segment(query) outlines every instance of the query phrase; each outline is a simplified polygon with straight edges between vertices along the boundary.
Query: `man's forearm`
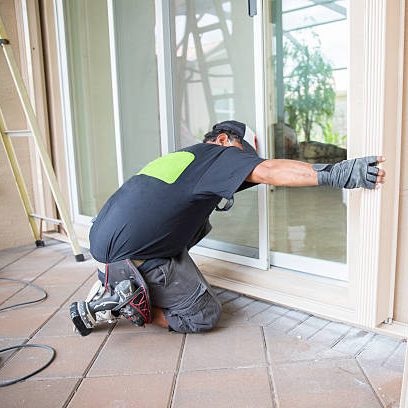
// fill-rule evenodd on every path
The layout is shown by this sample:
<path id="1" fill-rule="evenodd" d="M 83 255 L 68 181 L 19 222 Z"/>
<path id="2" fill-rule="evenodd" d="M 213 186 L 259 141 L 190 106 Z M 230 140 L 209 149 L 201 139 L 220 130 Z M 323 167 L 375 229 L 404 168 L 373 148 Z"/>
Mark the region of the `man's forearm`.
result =
<path id="1" fill-rule="evenodd" d="M 344 161 L 333 164 L 311 164 L 293 160 L 278 159 L 266 160 L 258 165 L 248 177 L 247 181 L 272 185 L 294 187 L 308 186 L 327 185 L 334 188 L 344 188 L 349 189 L 362 187 L 368 189 L 372 189 L 381 185 L 385 180 L 385 171 L 376 166 L 386 160 L 382 157 L 378 156 L 368 156 Z"/>
<path id="2" fill-rule="evenodd" d="M 293 160 L 281 159 L 274 159 L 272 160 L 266 160 L 258 166 L 256 167 L 247 180 L 252 182 L 261 183 L 278 186 L 298 187 L 305 186 L 314 186 L 318 185 L 317 172 L 312 168 L 312 164 Z"/>

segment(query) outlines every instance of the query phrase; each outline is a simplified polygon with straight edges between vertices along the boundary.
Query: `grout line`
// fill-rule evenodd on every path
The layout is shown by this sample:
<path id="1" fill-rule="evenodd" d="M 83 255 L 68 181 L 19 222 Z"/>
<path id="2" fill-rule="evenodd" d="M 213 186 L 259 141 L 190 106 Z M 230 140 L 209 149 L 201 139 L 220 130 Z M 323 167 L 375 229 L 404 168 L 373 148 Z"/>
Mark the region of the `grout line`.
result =
<path id="1" fill-rule="evenodd" d="M 110 326 L 107 334 L 95 353 L 93 357 L 88 365 L 85 369 L 81 377 L 77 382 L 74 387 L 72 391 L 66 400 L 62 407 L 62 408 L 66 408 L 70 403 L 74 397 L 79 388 L 83 381 L 86 377 L 100 353 L 104 347 L 110 336 L 116 324 Z"/>
<path id="2" fill-rule="evenodd" d="M 327 323 L 321 327 L 315 332 L 311 335 L 307 337 L 306 336 L 306 340 L 310 340 L 311 339 L 324 329 L 332 322 L 328 321 L 327 322 Z"/>
<path id="3" fill-rule="evenodd" d="M 279 403 L 278 396 L 276 392 L 276 385 L 274 380 L 271 362 L 269 356 L 264 329 L 264 327 L 260 325 L 261 334 L 263 342 L 263 346 L 265 355 L 265 358 L 267 365 L 268 381 L 269 383 L 271 399 L 273 408 L 279 408 Z"/>
<path id="4" fill-rule="evenodd" d="M 26 344 L 35 337 L 38 332 L 59 312 L 69 299 L 71 297 L 82 287 L 82 285 L 92 278 L 91 274 L 78 288 L 65 299 L 61 305 L 57 307 L 53 313 L 35 330 L 27 336 L 26 336 L 25 340 L 21 343 L 22 345 Z M 19 353 L 23 351 L 23 349 L 18 349 L 13 352 L 6 360 L 1 362 L 0 366 L 0 370 L 5 366 L 7 362 L 11 363 L 13 358 Z M 49 268 L 40 275 L 38 277 L 45 273 L 56 265 L 55 264 Z M 64 337 L 62 336 L 49 336 L 52 337 Z M 45 303 L 47 299 L 43 299 L 45 300 L 41 303 Z M 22 309 L 25 306 L 18 307 Z M 68 256 L 64 256 L 63 260 L 64 259 Z"/>
<path id="5" fill-rule="evenodd" d="M 27 250 L 27 252 L 25 252 L 12 261 L 7 264 L 2 266 L 0 269 L 0 271 L 1 271 L 14 263 L 18 261 L 24 257 L 30 254 L 38 248 L 32 248 L 31 250 Z"/>
<path id="6" fill-rule="evenodd" d="M 233 298 L 227 300 L 223 302 L 221 301 L 223 300 L 219 299 L 223 306 L 224 305 L 228 303 L 232 302 L 239 298 L 240 296 L 238 293 L 237 296 Z M 236 294 L 235 292 L 232 293 Z M 218 298 L 218 295 L 217 296 Z"/>
<path id="7" fill-rule="evenodd" d="M 184 334 L 183 337 L 178 358 L 176 369 L 174 374 L 173 381 L 171 387 L 169 399 L 167 406 L 169 408 L 173 407 L 174 402 L 174 398 L 177 384 L 178 384 L 179 377 L 181 364 L 184 353 L 187 334 Z"/>
<path id="8" fill-rule="evenodd" d="M 243 309 L 248 306 L 255 302 L 255 300 L 251 300 L 250 302 L 237 308 L 236 307 L 234 311 L 230 313 L 232 315 Z M 235 299 L 233 299 L 232 302 L 233 302 L 237 299 L 239 299 L 237 298 Z M 241 297 L 243 297 L 242 295 Z"/>
<path id="9" fill-rule="evenodd" d="M 312 315 L 308 315 L 307 317 L 300 321 L 296 322 L 295 326 L 294 326 L 291 328 L 285 331 L 285 334 L 289 334 L 289 333 L 297 328 L 304 323 L 304 322 L 312 317 Z"/>
<path id="10" fill-rule="evenodd" d="M 273 305 L 266 305 L 266 308 L 261 310 L 250 316 L 248 314 L 248 319 L 251 319 L 260 314 L 273 307 L 271 306 Z M 250 304 L 252 304 L 251 302 Z M 247 307 L 246 305 L 245 307 Z"/>
<path id="11" fill-rule="evenodd" d="M 353 357 L 355 358 L 359 356 L 366 348 L 368 345 L 377 335 L 369 332 L 365 332 L 370 334 L 372 335 L 368 337 L 370 338 L 363 343 L 358 350 L 354 353 Z"/>
<path id="12" fill-rule="evenodd" d="M 308 320 L 314 316 L 312 315 L 307 316 L 304 320 L 300 321 L 298 321 L 296 325 L 285 332 L 286 334 L 290 334 L 290 333 L 298 328 Z"/>
<path id="13" fill-rule="evenodd" d="M 381 407 L 386 408 L 387 408 L 384 404 L 382 400 L 378 394 L 376 388 L 374 387 L 366 373 L 358 360 L 359 359 L 354 358 L 354 360 L 359 368 L 372 391 L 374 395 L 378 401 Z"/>
<path id="14" fill-rule="evenodd" d="M 348 330 L 337 338 L 337 339 L 333 341 L 329 348 L 332 349 L 340 343 L 350 332 L 350 331 L 354 328 L 350 326 Z"/>
<path id="15" fill-rule="evenodd" d="M 280 319 L 288 314 L 290 310 L 289 310 L 282 315 L 279 315 L 270 320 L 264 324 L 261 325 L 264 327 L 272 327 L 271 325 Z"/>
<path id="16" fill-rule="evenodd" d="M 25 282 L 29 282 L 20 288 L 6 299 L 4 301 L 0 302 L 0 306 L 6 302 L 14 296 L 16 295 L 29 286 L 28 284 L 29 283 L 35 283 L 35 279 L 36 280 L 49 271 L 62 261 L 68 257 L 64 256 L 57 261 L 47 268 L 37 276 L 32 279 L 32 280 L 25 281 Z M 17 285 L 21 285 L 23 283 L 16 282 Z M 41 303 L 44 303 L 47 299 L 46 297 Z M 24 282 L 24 278 L 20 280 Z M 21 305 L 22 307 L 28 305 Z"/>
<path id="17" fill-rule="evenodd" d="M 401 346 L 404 342 L 402 339 L 401 342 L 400 340 L 394 349 L 393 349 L 389 355 L 385 358 L 381 364 L 382 367 L 384 367 L 388 362 L 396 353 L 397 351 Z"/>
<path id="18" fill-rule="evenodd" d="M 19 344 L 23 345 L 27 344 L 49 321 L 60 309 L 60 307 L 56 307 L 58 308 L 35 330 L 27 336 L 23 336 L 26 337 L 24 341 Z M 4 367 L 5 367 L 6 363 L 11 362 L 14 357 L 20 352 L 25 349 L 17 349 L 3 362 L 1 362 L 0 367 L 0 369 Z M 50 270 L 51 269 L 58 264 L 61 260 L 66 258 L 66 256 L 65 256 L 57 262 L 52 265 L 44 271 L 37 277 L 39 277 Z M 20 309 L 24 309 L 22 308 L 26 307 L 30 305 L 20 305 L 22 306 L 17 308 Z M 25 286 L 22 288 L 17 292 L 12 295 L 13 296 L 28 286 Z M 47 299 L 46 297 L 41 303 L 45 303 Z M 7 301 L 9 298 L 5 300 Z M 12 310 L 14 309 L 9 309 Z"/>

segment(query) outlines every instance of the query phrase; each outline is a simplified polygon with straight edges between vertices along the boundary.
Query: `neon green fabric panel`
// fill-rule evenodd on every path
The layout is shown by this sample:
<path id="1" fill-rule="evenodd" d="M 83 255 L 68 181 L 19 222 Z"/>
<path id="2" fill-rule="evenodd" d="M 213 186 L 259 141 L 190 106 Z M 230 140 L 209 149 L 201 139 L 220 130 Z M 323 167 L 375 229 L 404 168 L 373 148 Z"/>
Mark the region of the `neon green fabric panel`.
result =
<path id="1" fill-rule="evenodd" d="M 159 158 L 151 162 L 144 167 L 138 174 L 138 175 L 142 174 L 156 178 L 161 180 L 169 184 L 175 183 L 180 176 L 188 166 L 195 158 L 194 154 L 189 152 L 175 152 Z"/>

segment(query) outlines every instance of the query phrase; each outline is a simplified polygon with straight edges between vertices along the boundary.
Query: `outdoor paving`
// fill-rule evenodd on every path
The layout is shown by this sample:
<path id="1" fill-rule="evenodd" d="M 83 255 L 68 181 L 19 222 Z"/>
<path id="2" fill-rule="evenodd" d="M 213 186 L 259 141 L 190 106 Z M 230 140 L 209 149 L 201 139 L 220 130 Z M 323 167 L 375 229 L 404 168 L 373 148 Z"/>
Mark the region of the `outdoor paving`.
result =
<path id="1" fill-rule="evenodd" d="M 84 299 L 95 278 L 93 260 L 76 264 L 67 244 L 51 242 L 47 247 L 39 249 L 24 247 L 0 251 L 0 277 L 25 279 L 45 288 L 49 296 L 45 301 L 33 305 L 0 312 L 0 348 L 23 343 L 50 344 L 56 351 L 56 358 L 49 367 L 26 381 L 0 389 L 0 407 L 70 407 L 154 407 L 200 407 L 349 408 L 398 408 L 406 342 L 319 318 L 300 311 L 261 301 L 218 288 L 216 292 L 223 304 L 223 314 L 216 330 L 203 334 L 178 334 L 150 325 L 145 328 L 135 328 L 126 321 L 100 328 L 84 338 L 73 332 L 68 310 L 71 301 Z M 23 375 L 35 369 L 48 359 L 47 351 L 39 349 L 24 349 L 14 353 L 2 353 L 0 364 L 0 381 Z M 38 292 L 14 282 L 0 281 L 0 308 L 38 297 Z"/>

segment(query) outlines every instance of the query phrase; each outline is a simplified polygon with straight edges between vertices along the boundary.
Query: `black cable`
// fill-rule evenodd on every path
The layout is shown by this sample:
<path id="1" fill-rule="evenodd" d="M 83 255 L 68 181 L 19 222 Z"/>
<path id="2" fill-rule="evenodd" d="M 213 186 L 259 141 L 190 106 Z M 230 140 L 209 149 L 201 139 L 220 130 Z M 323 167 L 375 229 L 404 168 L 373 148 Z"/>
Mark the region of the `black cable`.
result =
<path id="1" fill-rule="evenodd" d="M 40 348 L 45 349 L 51 352 L 51 356 L 47 363 L 33 372 L 23 376 L 8 381 L 0 382 L 0 387 L 3 387 L 11 385 L 27 379 L 33 376 L 46 368 L 51 364 L 55 357 L 56 353 L 55 349 L 47 345 L 41 344 L 23 344 L 0 349 L 0 353 L 15 349 L 30 348 Z"/>
<path id="2" fill-rule="evenodd" d="M 54 359 L 56 355 L 56 351 L 50 346 L 42 344 L 22 344 L 0 349 L 0 354 L 7 351 L 25 348 L 40 348 L 45 349 L 51 352 L 51 356 L 49 360 L 42 366 L 36 370 L 24 376 L 13 379 L 8 381 L 0 382 L 0 387 L 4 387 L 15 384 L 19 382 L 27 379 L 42 371 L 50 365 Z M 30 282 L 17 279 L 9 278 L 0 278 L 0 280 L 3 280 L 25 284 L 25 287 L 30 286 L 38 290 L 43 293 L 43 297 L 30 301 L 24 302 L 1 308 L 0 309 L 0 313 L 6 310 L 13 309 L 20 306 L 27 305 L 39 302 L 47 298 L 47 292 L 41 287 Z"/>
<path id="3" fill-rule="evenodd" d="M 12 309 L 20 306 L 25 305 L 36 303 L 41 301 L 47 298 L 47 292 L 42 288 L 41 287 L 30 282 L 17 279 L 7 278 L 0 278 L 0 280 L 12 281 L 13 282 L 22 283 L 26 285 L 25 287 L 30 286 L 38 290 L 43 293 L 43 297 L 30 301 L 24 302 L 9 306 L 1 308 L 0 307 L 0 312 L 1 312 L 5 310 Z"/>

